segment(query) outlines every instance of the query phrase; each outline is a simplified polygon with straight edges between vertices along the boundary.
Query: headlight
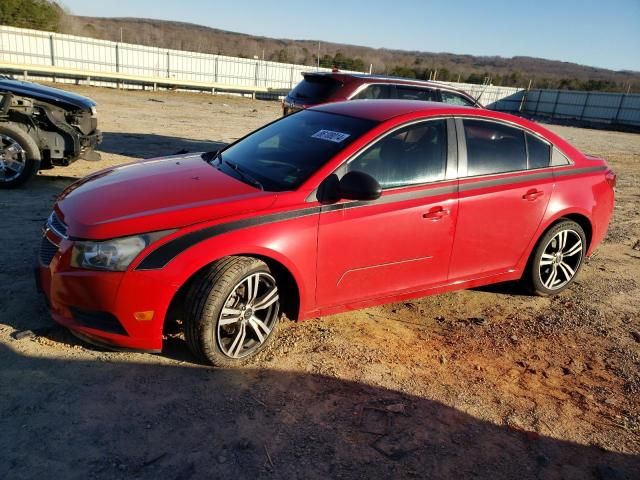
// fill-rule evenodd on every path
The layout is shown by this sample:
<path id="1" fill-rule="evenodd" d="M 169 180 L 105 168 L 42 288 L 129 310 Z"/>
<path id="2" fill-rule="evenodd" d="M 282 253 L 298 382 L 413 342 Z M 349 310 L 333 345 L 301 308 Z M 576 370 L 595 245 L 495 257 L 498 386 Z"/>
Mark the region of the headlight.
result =
<path id="1" fill-rule="evenodd" d="M 91 113 L 92 117 L 97 117 L 97 111 L 95 106 L 91 106 Z"/>
<path id="2" fill-rule="evenodd" d="M 114 271 L 124 271 L 139 254 L 148 246 L 154 242 L 174 231 L 174 230 L 155 232 L 103 241 L 76 241 L 73 246 L 72 252 L 71 265 L 76 268 Z"/>

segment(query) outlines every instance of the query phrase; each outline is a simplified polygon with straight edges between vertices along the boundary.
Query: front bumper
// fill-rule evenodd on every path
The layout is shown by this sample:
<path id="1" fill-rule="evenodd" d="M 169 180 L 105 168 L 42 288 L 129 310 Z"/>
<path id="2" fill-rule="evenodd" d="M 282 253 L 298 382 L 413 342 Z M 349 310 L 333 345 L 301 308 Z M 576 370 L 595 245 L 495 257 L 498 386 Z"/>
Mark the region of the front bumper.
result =
<path id="1" fill-rule="evenodd" d="M 162 334 L 165 315 L 175 290 L 172 286 L 158 280 L 149 272 L 108 272 L 77 269 L 70 266 L 70 259 L 73 242 L 46 228 L 40 247 L 36 267 L 36 283 L 40 292 L 44 294 L 53 319 L 81 338 L 102 347 L 158 352 L 162 349 Z M 152 320 L 136 320 L 135 312 L 154 312 Z"/>

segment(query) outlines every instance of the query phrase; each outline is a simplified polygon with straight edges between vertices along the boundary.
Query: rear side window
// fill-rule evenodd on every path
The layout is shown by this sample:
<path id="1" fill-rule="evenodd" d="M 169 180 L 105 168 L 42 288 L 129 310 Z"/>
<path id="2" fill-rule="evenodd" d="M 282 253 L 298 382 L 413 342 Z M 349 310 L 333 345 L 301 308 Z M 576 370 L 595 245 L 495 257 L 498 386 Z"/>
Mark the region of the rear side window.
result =
<path id="1" fill-rule="evenodd" d="M 342 83 L 331 77 L 325 76 L 320 76 L 308 75 L 290 92 L 289 97 L 307 102 L 319 103 L 325 101 L 339 89 L 342 85 Z"/>
<path id="2" fill-rule="evenodd" d="M 445 91 L 441 91 L 442 101 L 444 103 L 456 105 L 467 106 L 476 106 L 471 101 L 461 95 Z"/>
<path id="3" fill-rule="evenodd" d="M 473 176 L 491 174 L 523 170 L 527 170 L 527 159 L 525 143 L 525 133 L 521 130 L 497 123 L 478 120 L 463 120 L 467 151 L 467 176 Z"/>
<path id="4" fill-rule="evenodd" d="M 351 99 L 387 99 L 391 98 L 391 89 L 389 85 L 369 85 Z"/>
<path id="5" fill-rule="evenodd" d="M 447 132 L 445 120 L 434 120 L 413 125 L 403 128 L 378 141 L 349 163 L 348 171 L 358 170 L 367 173 L 377 180 L 383 188 L 392 188 L 444 180 L 447 156 Z"/>
<path id="6" fill-rule="evenodd" d="M 414 87 L 396 85 L 397 97 L 398 99 L 409 100 L 432 101 L 438 101 L 437 94 L 436 90 L 429 89 L 425 89 Z"/>
<path id="7" fill-rule="evenodd" d="M 550 145 L 534 136 L 527 133 L 526 136 L 528 159 L 528 168 L 531 169 L 544 168 L 550 166 L 551 153 L 551 149 Z"/>

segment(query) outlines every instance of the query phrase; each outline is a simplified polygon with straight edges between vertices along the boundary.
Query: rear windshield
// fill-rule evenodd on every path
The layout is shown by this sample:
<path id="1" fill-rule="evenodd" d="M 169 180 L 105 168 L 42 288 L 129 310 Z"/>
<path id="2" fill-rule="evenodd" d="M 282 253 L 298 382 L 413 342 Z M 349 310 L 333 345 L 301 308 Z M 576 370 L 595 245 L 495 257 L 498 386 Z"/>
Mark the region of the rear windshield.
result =
<path id="1" fill-rule="evenodd" d="M 259 183 L 266 191 L 281 191 L 295 189 L 335 155 L 356 139 L 376 125 L 374 121 L 328 113 L 309 110 L 305 110 L 283 118 L 253 133 L 222 151 L 212 164 L 229 174 L 234 175 L 233 166 L 237 167 L 236 171 L 244 172 Z"/>
<path id="2" fill-rule="evenodd" d="M 290 92 L 289 97 L 309 103 L 321 103 L 325 101 L 337 90 L 342 86 L 342 83 L 331 77 L 308 75 Z"/>

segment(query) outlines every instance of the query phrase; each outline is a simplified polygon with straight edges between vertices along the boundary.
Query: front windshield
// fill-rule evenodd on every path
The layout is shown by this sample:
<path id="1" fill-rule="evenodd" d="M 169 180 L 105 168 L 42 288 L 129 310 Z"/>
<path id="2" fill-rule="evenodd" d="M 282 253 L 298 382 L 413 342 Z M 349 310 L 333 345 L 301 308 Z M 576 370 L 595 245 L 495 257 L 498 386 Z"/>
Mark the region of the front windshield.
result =
<path id="1" fill-rule="evenodd" d="M 258 185 L 268 191 L 281 191 L 295 189 L 337 153 L 374 126 L 377 122 L 357 118 L 317 111 L 306 110 L 286 117 L 257 131 L 225 149 L 211 162 L 216 166 L 248 183 Z"/>

